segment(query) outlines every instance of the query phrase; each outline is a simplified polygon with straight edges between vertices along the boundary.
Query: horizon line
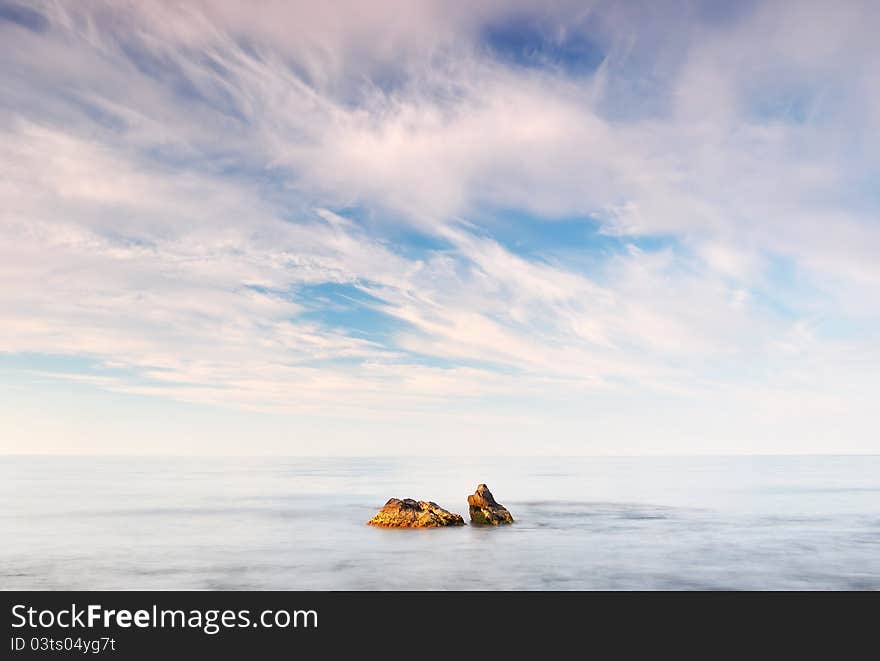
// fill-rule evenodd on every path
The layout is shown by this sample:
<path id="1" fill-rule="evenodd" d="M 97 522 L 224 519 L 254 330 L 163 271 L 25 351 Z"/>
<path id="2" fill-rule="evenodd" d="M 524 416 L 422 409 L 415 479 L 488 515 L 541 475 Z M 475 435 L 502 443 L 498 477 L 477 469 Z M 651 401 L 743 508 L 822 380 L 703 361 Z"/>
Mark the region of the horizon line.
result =
<path id="1" fill-rule="evenodd" d="M 331 455 L 311 454 L 219 454 L 127 453 L 16 453 L 0 452 L 0 457 L 41 458 L 238 458 L 263 458 L 344 459 L 381 459 L 408 458 L 431 459 L 460 459 L 467 456 L 477 459 L 557 458 L 729 458 L 762 457 L 880 457 L 880 453 L 862 452 L 849 452 L 739 453 L 644 453 L 620 454 L 521 454 L 499 455 L 474 455 L 399 454 L 335 454 Z"/>

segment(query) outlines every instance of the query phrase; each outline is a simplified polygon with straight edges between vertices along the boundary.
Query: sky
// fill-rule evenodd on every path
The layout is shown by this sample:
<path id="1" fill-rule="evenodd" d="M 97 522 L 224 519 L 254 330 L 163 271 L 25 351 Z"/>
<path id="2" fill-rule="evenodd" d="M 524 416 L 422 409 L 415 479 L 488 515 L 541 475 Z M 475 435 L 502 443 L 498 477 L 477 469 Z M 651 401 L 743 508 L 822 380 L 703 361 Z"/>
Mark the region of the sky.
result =
<path id="1" fill-rule="evenodd" d="M 880 452 L 876 421 L 880 346 L 880 16 L 874 2 L 561 1 L 169 2 L 0 1 L 0 454 L 581 455 Z"/>

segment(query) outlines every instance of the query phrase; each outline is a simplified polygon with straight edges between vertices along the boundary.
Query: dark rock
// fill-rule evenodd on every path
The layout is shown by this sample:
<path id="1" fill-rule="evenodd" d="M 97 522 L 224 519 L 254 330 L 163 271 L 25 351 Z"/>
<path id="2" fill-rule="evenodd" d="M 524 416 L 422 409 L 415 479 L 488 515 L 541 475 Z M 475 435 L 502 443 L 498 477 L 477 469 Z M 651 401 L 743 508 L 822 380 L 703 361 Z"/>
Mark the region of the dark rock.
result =
<path id="1" fill-rule="evenodd" d="M 413 499 L 401 499 L 391 498 L 366 524 L 380 527 L 425 528 L 465 525 L 462 516 L 449 512 L 432 501 L 417 501 Z"/>
<path id="2" fill-rule="evenodd" d="M 509 511 L 503 506 L 496 502 L 488 488 L 485 484 L 480 484 L 473 495 L 468 496 L 468 503 L 471 522 L 475 524 L 486 524 L 491 525 L 508 524 L 513 523 L 513 518 Z"/>

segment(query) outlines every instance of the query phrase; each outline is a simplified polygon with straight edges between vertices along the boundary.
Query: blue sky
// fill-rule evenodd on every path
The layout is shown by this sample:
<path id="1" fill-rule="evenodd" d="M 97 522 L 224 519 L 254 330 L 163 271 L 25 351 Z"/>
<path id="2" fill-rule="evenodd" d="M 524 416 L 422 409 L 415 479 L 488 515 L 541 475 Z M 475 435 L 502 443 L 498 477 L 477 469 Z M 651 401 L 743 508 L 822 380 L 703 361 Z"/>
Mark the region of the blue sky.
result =
<path id="1" fill-rule="evenodd" d="M 880 111 L 878 14 L 870 2 L 483 2 L 263 2 L 95 2 L 0 2 L 0 453 L 354 454 L 648 454 L 878 452 L 872 395 L 880 372 L 880 197 Z"/>

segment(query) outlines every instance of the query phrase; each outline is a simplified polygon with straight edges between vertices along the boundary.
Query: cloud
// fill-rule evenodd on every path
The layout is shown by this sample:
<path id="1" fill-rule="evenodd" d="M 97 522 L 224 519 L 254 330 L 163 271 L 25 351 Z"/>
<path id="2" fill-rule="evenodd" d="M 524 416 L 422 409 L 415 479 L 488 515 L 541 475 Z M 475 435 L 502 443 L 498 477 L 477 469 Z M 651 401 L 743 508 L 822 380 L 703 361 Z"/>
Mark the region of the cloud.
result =
<path id="1" fill-rule="evenodd" d="M 729 402 L 746 412 L 782 402 L 828 400 L 815 411 L 845 411 L 836 393 L 862 383 L 875 361 L 880 294 L 878 200 L 873 185 L 878 169 L 877 20 L 870 4 L 759 3 L 721 12 L 716 3 L 682 2 L 661 13 L 650 3 L 515 3 L 353 2 L 318 8 L 312 3 L 264 3 L 257 12 L 236 2 L 44 3 L 0 11 L 2 101 L 0 105 L 0 353 L 88 357 L 83 373 L 58 368 L 57 377 L 89 387 L 256 412 L 331 415 L 385 421 L 471 405 L 496 422 L 513 410 L 540 422 L 559 406 L 605 407 L 609 439 L 652 432 L 626 412 L 664 402 L 684 416 L 698 400 L 717 413 L 715 428 Z M 343 314 L 309 288 L 324 285 L 349 288 Z M 759 418 L 744 417 L 741 435 L 764 436 Z M 514 216 L 542 241 L 516 239 Z M 587 227 L 577 241 L 565 229 L 577 220 Z M 698 424 L 682 434 L 699 439 Z"/>

